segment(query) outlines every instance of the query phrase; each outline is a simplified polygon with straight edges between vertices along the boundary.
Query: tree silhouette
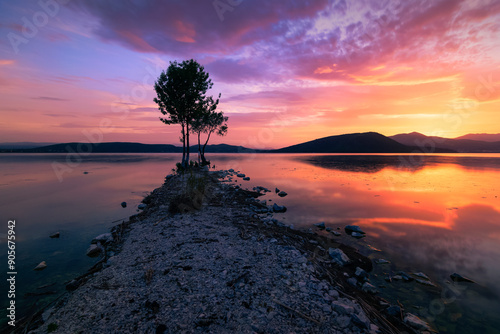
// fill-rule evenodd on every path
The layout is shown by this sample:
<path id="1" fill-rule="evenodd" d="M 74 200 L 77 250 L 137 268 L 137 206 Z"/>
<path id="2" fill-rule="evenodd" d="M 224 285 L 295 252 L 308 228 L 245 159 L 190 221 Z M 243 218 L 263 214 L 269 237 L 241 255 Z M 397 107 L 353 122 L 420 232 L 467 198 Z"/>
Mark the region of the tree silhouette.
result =
<path id="1" fill-rule="evenodd" d="M 215 101 L 210 97 L 207 102 L 208 102 L 206 107 L 202 116 L 195 121 L 192 127 L 192 131 L 197 134 L 198 138 L 198 148 L 199 156 L 201 159 L 201 164 L 204 165 L 208 164 L 208 163 L 205 157 L 205 149 L 209 141 L 211 134 L 215 132 L 218 135 L 223 136 L 227 134 L 228 127 L 226 122 L 228 121 L 228 117 L 224 116 L 223 112 L 217 112 L 215 111 L 219 102 L 219 98 Z M 200 137 L 202 133 L 206 133 L 207 137 L 205 142 L 203 146 L 201 146 Z M 220 93 L 219 96 L 220 99 Z"/>
<path id="2" fill-rule="evenodd" d="M 181 141 L 183 145 L 182 165 L 185 167 L 189 164 L 190 156 L 189 137 L 193 124 L 203 118 L 203 115 L 214 111 L 218 103 L 218 98 L 215 102 L 211 96 L 207 97 L 206 93 L 213 85 L 208 73 L 204 72 L 204 67 L 192 59 L 178 63 L 177 61 L 171 62 L 166 71 L 162 71 L 154 86 L 157 96 L 154 100 L 158 105 L 160 112 L 167 117 L 159 119 L 164 123 L 168 125 L 173 124 L 181 124 Z"/>

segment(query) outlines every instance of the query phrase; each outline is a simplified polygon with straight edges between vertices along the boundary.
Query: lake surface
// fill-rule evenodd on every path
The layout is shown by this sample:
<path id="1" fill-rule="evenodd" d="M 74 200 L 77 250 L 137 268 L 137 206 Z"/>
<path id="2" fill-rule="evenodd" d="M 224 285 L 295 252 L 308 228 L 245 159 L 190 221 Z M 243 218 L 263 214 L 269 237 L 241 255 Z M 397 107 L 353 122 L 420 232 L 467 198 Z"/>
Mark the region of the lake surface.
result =
<path id="1" fill-rule="evenodd" d="M 372 259 L 384 258 L 392 262 L 386 265 L 375 265 L 372 281 L 380 287 L 381 295 L 392 302 L 400 301 L 410 311 L 429 321 L 442 333 L 498 333 L 500 329 L 500 262 L 500 154 L 396 155 L 215 154 L 208 156 L 217 169 L 234 168 L 250 176 L 251 180 L 237 183 L 249 188 L 259 185 L 272 189 L 276 187 L 287 192 L 288 196 L 281 198 L 272 192 L 263 197 L 288 207 L 287 213 L 275 215 L 284 222 L 298 228 L 310 228 L 320 221 L 342 233 L 342 237 L 334 237 L 357 248 Z M 3 223 L 2 247 L 6 249 L 7 220 L 16 219 L 17 282 L 16 301 L 19 315 L 37 301 L 41 306 L 64 292 L 64 282 L 86 271 L 96 260 L 85 257 L 85 252 L 92 238 L 137 212 L 137 206 L 144 196 L 162 183 L 181 156 L 174 154 L 93 154 L 77 159 L 61 154 L 15 155 L 3 153 L 0 157 L 0 218 Z M 385 282 L 384 278 L 401 270 L 408 272 L 424 272 L 440 288 L 432 288 L 415 283 Z M 343 227 L 349 224 L 359 225 L 367 234 L 366 238 L 358 240 L 344 234 Z M 451 284 L 449 276 L 455 272 L 473 279 L 477 284 Z M 23 297 L 27 292 L 54 291 L 54 295 L 38 297 Z M 32 269 L 42 261 L 47 261 L 48 268 L 37 273 Z M 50 239 L 49 235 L 58 231 L 62 234 L 59 239 Z M 3 300 L 1 316 L 4 320 L 7 303 Z M 125 208 L 119 206 L 123 200 L 129 205 Z M 37 287 L 57 283 L 41 290 Z M 7 291 L 7 286 L 2 282 L 2 291 Z M 2 259 L 7 262 L 5 251 Z"/>

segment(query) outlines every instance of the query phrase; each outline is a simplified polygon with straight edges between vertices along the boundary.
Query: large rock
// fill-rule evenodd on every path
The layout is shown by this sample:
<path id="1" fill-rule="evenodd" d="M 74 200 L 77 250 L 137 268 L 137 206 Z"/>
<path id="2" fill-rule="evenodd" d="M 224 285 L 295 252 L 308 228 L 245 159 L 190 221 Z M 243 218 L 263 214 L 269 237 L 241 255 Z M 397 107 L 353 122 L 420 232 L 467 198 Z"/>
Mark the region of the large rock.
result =
<path id="1" fill-rule="evenodd" d="M 424 321 L 417 316 L 407 312 L 404 318 L 404 322 L 410 326 L 411 327 L 418 330 L 426 330 L 431 331 L 431 329 L 429 325 Z"/>
<path id="2" fill-rule="evenodd" d="M 39 271 L 40 271 L 46 268 L 47 266 L 46 262 L 44 261 L 40 262 L 34 269 L 34 270 Z"/>
<path id="3" fill-rule="evenodd" d="M 96 244 L 91 244 L 89 248 L 87 250 L 86 255 L 90 257 L 98 257 L 101 252 L 101 248 Z"/>
<path id="4" fill-rule="evenodd" d="M 100 242 L 101 244 L 105 244 L 109 243 L 113 241 L 113 237 L 111 233 L 106 233 L 99 235 L 92 240 L 91 243 L 92 244 L 97 244 L 97 242 Z"/>
<path id="5" fill-rule="evenodd" d="M 338 248 L 329 248 L 328 252 L 333 261 L 342 266 L 346 265 L 346 264 L 350 263 L 350 259 L 348 257 L 343 251 Z"/>

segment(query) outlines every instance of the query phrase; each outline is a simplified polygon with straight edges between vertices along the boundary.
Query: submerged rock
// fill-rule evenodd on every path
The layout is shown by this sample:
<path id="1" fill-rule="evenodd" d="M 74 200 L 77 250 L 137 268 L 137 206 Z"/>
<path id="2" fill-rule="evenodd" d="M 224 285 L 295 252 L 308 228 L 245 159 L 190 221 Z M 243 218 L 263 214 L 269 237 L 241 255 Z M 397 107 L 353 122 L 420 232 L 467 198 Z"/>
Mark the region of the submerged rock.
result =
<path id="1" fill-rule="evenodd" d="M 455 282 L 460 282 L 475 283 L 474 281 L 468 278 L 462 276 L 456 273 L 452 273 L 454 274 L 450 275 L 451 280 Z"/>
<path id="2" fill-rule="evenodd" d="M 350 259 L 349 258 L 343 251 L 338 248 L 329 248 L 328 252 L 333 261 L 342 266 L 346 265 L 346 264 L 350 263 Z"/>
<path id="3" fill-rule="evenodd" d="M 44 261 L 40 262 L 33 270 L 40 271 L 46 268 L 47 266 L 46 262 Z"/>
<path id="4" fill-rule="evenodd" d="M 60 232 L 57 232 L 49 236 L 51 238 L 59 238 L 60 236 Z"/>
<path id="5" fill-rule="evenodd" d="M 359 226 L 355 225 L 348 225 L 346 226 L 345 227 L 345 231 L 350 234 L 354 232 L 362 234 L 366 234 Z"/>

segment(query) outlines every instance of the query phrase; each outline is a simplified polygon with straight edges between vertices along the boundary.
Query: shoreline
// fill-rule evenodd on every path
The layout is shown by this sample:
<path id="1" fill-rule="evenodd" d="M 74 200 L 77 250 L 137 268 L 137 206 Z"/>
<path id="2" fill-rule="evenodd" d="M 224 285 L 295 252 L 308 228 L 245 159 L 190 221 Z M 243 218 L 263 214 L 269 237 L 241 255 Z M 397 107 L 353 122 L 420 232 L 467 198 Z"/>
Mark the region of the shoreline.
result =
<path id="1" fill-rule="evenodd" d="M 228 171 L 195 173 L 195 182 L 207 182 L 192 206 L 200 206 L 183 214 L 168 213 L 172 199 L 183 192 L 190 180 L 188 175 L 168 177 L 164 185 L 154 190 L 144 201 L 148 204 L 145 210 L 112 229 L 112 242 L 103 241 L 105 255 L 90 271 L 68 284 L 71 290 L 40 313 L 38 320 L 31 323 L 30 333 L 46 333 L 50 328 L 55 334 L 90 329 L 95 332 L 190 332 L 201 330 L 220 332 L 276 332 L 377 333 L 415 332 L 418 326 L 413 323 L 413 329 L 403 322 L 403 313 L 398 317 L 387 314 L 383 300 L 375 295 L 352 286 L 347 279 L 357 277 L 362 281 L 369 281 L 357 274 L 358 268 L 370 273 L 372 262 L 352 248 L 320 235 L 292 229 L 287 226 L 275 224 L 271 216 L 261 217 L 251 209 L 259 205 L 259 193 L 236 188 L 222 179 L 237 173 Z M 336 264 L 329 253 L 329 249 L 339 249 L 351 260 L 343 266 Z"/>

